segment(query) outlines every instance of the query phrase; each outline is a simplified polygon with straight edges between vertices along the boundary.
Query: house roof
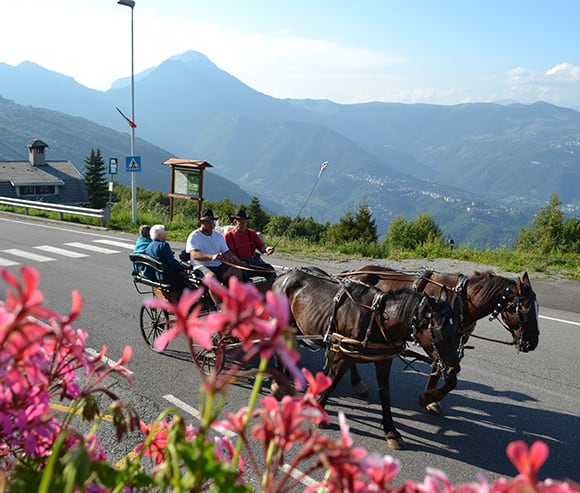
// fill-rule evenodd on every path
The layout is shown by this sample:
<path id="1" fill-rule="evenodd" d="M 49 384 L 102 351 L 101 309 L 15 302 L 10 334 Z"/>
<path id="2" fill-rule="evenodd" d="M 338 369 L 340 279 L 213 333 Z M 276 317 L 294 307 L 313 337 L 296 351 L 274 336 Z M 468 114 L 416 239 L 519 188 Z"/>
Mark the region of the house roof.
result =
<path id="1" fill-rule="evenodd" d="M 82 204 L 88 202 L 88 196 L 83 176 L 70 161 L 47 161 L 41 165 L 33 165 L 28 161 L 0 161 L 0 196 L 16 197 L 16 186 L 60 186 L 59 194 L 45 199 L 52 201 L 70 204 Z"/>

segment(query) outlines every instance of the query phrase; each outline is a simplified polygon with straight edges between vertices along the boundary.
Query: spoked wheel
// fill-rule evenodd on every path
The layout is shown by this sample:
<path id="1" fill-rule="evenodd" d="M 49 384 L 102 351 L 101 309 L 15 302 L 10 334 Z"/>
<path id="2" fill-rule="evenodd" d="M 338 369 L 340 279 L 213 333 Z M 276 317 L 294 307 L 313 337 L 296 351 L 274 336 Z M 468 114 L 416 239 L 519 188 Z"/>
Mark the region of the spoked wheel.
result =
<path id="1" fill-rule="evenodd" d="M 217 362 L 218 374 L 223 368 L 223 357 L 218 357 L 218 352 L 216 347 L 209 350 L 205 349 L 189 339 L 190 352 L 193 360 L 203 374 L 208 375 L 215 368 Z M 198 316 L 202 317 L 218 310 L 208 292 L 206 292 L 201 298 L 197 304 L 192 307 L 192 311 L 194 307 L 202 306 Z"/>
<path id="2" fill-rule="evenodd" d="M 220 339 L 215 335 L 214 342 L 214 346 L 211 350 L 206 350 L 194 342 L 190 342 L 190 348 L 193 360 L 204 374 L 208 374 L 213 371 L 220 373 L 226 366 L 230 367 L 235 363 L 230 360 L 232 351 L 235 347 L 239 345 L 238 340 L 229 335 Z"/>
<path id="3" fill-rule="evenodd" d="M 142 306 L 140 312 L 140 323 L 141 333 L 145 341 L 150 348 L 154 349 L 155 340 L 169 328 L 169 314 L 165 311 L 154 307 Z"/>
<path id="4" fill-rule="evenodd" d="M 218 373 L 223 369 L 224 364 L 224 360 L 223 356 L 219 357 L 216 348 L 214 348 L 207 350 L 193 342 L 190 342 L 190 347 L 192 358 L 202 373 L 206 375 L 210 374 L 215 368 Z"/>

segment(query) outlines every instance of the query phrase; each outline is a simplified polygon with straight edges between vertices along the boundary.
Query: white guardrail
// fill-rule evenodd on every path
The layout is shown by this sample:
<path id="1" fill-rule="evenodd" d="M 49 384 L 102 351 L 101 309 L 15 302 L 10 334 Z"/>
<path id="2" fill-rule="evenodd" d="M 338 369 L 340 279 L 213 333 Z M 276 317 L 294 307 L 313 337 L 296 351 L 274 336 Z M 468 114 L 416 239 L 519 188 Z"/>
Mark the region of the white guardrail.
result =
<path id="1" fill-rule="evenodd" d="M 5 197 L 0 197 L 0 204 L 5 205 L 23 208 L 25 209 L 25 214 L 29 215 L 29 209 L 33 209 L 57 212 L 60 214 L 60 219 L 63 220 L 63 215 L 67 214 L 98 218 L 101 220 L 101 226 L 105 226 L 107 221 L 111 219 L 110 208 L 96 209 L 52 203 L 40 201 L 31 201 Z"/>

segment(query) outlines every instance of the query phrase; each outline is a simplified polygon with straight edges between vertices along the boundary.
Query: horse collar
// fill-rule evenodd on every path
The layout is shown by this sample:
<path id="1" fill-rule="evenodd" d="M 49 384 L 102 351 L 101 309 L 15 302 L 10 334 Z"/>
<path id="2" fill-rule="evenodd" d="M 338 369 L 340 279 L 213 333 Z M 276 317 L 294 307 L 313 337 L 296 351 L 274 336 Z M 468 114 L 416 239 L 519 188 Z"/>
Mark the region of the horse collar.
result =
<path id="1" fill-rule="evenodd" d="M 453 289 L 453 290 L 456 294 L 461 295 L 465 292 L 466 285 L 468 280 L 468 277 L 462 274 L 459 277 L 457 284 Z"/>
<path id="2" fill-rule="evenodd" d="M 428 269 L 423 269 L 425 270 L 420 271 L 417 273 L 417 277 L 412 286 L 413 291 L 420 291 L 421 284 L 422 282 L 427 276 L 428 275 L 432 273 L 432 270 Z"/>

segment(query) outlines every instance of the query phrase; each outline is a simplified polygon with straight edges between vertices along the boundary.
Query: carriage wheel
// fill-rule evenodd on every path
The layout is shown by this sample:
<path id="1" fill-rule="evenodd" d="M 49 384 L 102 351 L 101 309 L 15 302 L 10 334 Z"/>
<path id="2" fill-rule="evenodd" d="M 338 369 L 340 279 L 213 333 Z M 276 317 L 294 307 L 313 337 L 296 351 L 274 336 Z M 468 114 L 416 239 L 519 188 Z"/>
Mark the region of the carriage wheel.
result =
<path id="1" fill-rule="evenodd" d="M 143 305 L 140 312 L 140 327 L 142 336 L 149 347 L 153 349 L 155 342 L 160 335 L 168 329 L 169 325 L 169 314 L 165 311 L 158 308 L 145 306 Z"/>
<path id="2" fill-rule="evenodd" d="M 222 351 L 218 351 L 216 347 L 209 350 L 203 348 L 190 340 L 190 349 L 193 361 L 194 361 L 203 374 L 207 375 L 214 371 L 218 373 L 223 370 L 225 363 L 225 353 Z"/>

